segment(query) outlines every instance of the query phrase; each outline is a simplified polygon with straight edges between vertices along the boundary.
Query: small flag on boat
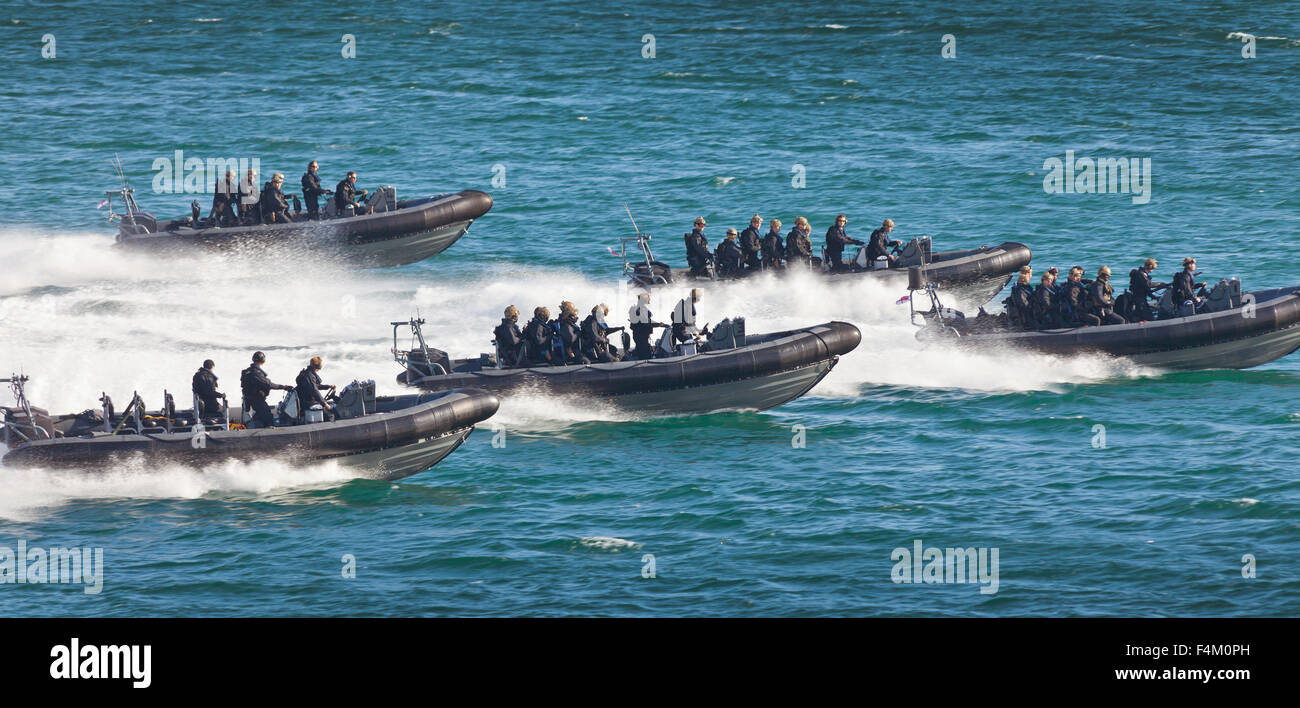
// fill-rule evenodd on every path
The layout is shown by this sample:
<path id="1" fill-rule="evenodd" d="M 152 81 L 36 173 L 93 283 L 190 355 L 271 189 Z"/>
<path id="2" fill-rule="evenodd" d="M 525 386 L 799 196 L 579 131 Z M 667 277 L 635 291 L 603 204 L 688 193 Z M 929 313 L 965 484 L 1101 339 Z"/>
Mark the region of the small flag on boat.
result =
<path id="1" fill-rule="evenodd" d="M 896 305 L 904 303 L 910 301 L 910 295 L 905 295 L 895 302 Z"/>
<path id="2" fill-rule="evenodd" d="M 621 255 L 611 247 L 607 246 L 607 251 L 611 254 L 609 255 L 618 256 Z"/>
<path id="3" fill-rule="evenodd" d="M 105 199 L 98 203 L 97 207 L 95 208 L 99 209 L 109 204 L 109 200 Z"/>

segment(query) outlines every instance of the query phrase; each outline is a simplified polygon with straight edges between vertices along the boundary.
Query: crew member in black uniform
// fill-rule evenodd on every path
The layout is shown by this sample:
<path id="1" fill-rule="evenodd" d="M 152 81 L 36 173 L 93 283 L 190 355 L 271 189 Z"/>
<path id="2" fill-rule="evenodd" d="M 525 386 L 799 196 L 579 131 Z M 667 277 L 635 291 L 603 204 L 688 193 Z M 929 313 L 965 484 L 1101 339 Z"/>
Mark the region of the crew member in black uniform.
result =
<path id="1" fill-rule="evenodd" d="M 239 214 L 242 223 L 249 224 L 261 223 L 260 210 L 260 192 L 256 186 L 257 176 L 256 170 L 250 168 L 246 173 L 239 186 L 240 191 Z"/>
<path id="2" fill-rule="evenodd" d="M 1068 273 L 1066 282 L 1061 288 L 1059 296 L 1058 317 L 1063 326 L 1080 326 L 1086 324 L 1084 316 L 1087 311 L 1087 304 L 1086 285 L 1082 279 L 1083 269 L 1075 265 Z"/>
<path id="3" fill-rule="evenodd" d="M 235 204 L 238 198 L 239 190 L 237 175 L 233 170 L 227 170 L 224 180 L 215 185 L 213 201 L 210 216 L 215 218 L 215 223 L 219 226 L 226 226 L 238 223 L 238 216 L 236 212 Z"/>
<path id="4" fill-rule="evenodd" d="M 714 260 L 718 276 L 724 278 L 734 278 L 743 275 L 743 269 L 744 255 L 737 243 L 738 234 L 734 228 L 729 228 L 726 232 L 725 238 L 720 242 L 714 256 Z"/>
<path id="5" fill-rule="evenodd" d="M 505 368 L 510 368 L 526 364 L 523 335 L 517 324 L 519 314 L 517 308 L 513 305 L 506 308 L 501 323 L 494 329 L 493 333 L 501 366 Z"/>
<path id="6" fill-rule="evenodd" d="M 759 271 L 762 267 L 761 256 L 763 249 L 761 228 L 763 221 L 760 215 L 755 214 L 751 219 L 748 227 L 741 232 L 739 240 L 740 248 L 744 256 L 744 266 L 748 272 Z"/>
<path id="7" fill-rule="evenodd" d="M 1021 267 L 1017 277 L 1017 281 L 1011 288 L 1010 295 L 1004 302 L 1010 325 L 1015 329 L 1030 330 L 1035 329 L 1035 323 L 1033 318 L 1032 303 L 1034 290 L 1032 284 L 1032 270 L 1030 266 L 1026 265 Z"/>
<path id="8" fill-rule="evenodd" d="M 357 196 L 363 197 L 368 194 L 367 190 L 356 190 L 357 172 L 349 171 L 344 179 L 336 187 L 334 191 L 335 206 L 338 216 L 347 216 L 369 214 L 369 208 L 358 203 Z"/>
<path id="9" fill-rule="evenodd" d="M 786 253 L 787 267 L 799 266 L 806 269 L 812 267 L 812 247 L 809 235 L 811 228 L 805 217 L 797 217 L 793 226 L 786 239 Z"/>
<path id="10" fill-rule="evenodd" d="M 559 359 L 557 363 L 568 364 L 585 364 L 589 363 L 581 351 L 581 337 L 577 310 L 575 305 L 569 301 L 562 301 L 560 305 L 560 315 L 550 324 L 561 349 L 555 352 Z"/>
<path id="11" fill-rule="evenodd" d="M 318 163 L 314 160 L 308 164 L 307 172 L 301 177 L 303 199 L 305 200 L 307 208 L 307 219 L 312 220 L 319 220 L 320 216 L 319 197 L 332 194 L 330 190 L 322 189 L 318 169 Z"/>
<path id="12" fill-rule="evenodd" d="M 770 227 L 762 242 L 762 268 L 767 269 L 780 269 L 785 255 L 785 247 L 780 230 L 782 223 L 779 219 L 773 219 L 770 223 Z"/>
<path id="13" fill-rule="evenodd" d="M 200 409 L 197 413 L 197 417 L 201 420 L 219 419 L 223 409 L 218 399 L 224 399 L 226 395 L 217 390 L 218 384 L 218 377 L 214 374 L 215 363 L 209 359 L 204 361 L 202 366 L 194 375 L 192 381 L 192 392 L 199 401 Z"/>
<path id="14" fill-rule="evenodd" d="M 653 349 L 649 340 L 655 327 L 667 327 L 667 324 L 654 321 L 653 315 L 648 306 L 650 298 L 649 293 L 641 293 L 637 295 L 638 303 L 629 309 L 629 319 L 633 341 L 635 346 L 632 357 L 639 360 L 650 359 L 653 355 Z"/>
<path id="15" fill-rule="evenodd" d="M 277 172 L 273 175 L 272 179 L 265 184 L 261 194 L 261 207 L 263 222 L 267 224 L 288 223 L 292 220 L 290 216 L 289 207 L 285 196 L 281 189 L 284 181 L 283 175 Z"/>
<path id="16" fill-rule="evenodd" d="M 901 245 L 900 241 L 888 239 L 894 227 L 894 222 L 890 219 L 885 219 L 881 227 L 873 231 L 869 240 L 867 257 L 869 262 L 874 264 L 879 257 L 885 256 L 891 265 L 896 258 L 889 252 L 889 248 Z"/>
<path id="17" fill-rule="evenodd" d="M 546 307 L 537 307 L 534 311 L 534 317 L 525 327 L 523 332 L 527 362 L 531 365 L 550 365 L 558 363 L 552 356 L 551 346 L 553 334 L 549 320 L 551 315 Z"/>
<path id="18" fill-rule="evenodd" d="M 831 272 L 840 272 L 847 269 L 847 264 L 842 262 L 842 256 L 845 246 L 850 244 L 857 245 L 864 245 L 863 241 L 849 237 L 845 230 L 847 219 L 846 215 L 840 213 L 836 218 L 834 225 L 827 230 L 826 237 L 826 246 L 825 255 Z"/>
<path id="19" fill-rule="evenodd" d="M 1036 326 L 1041 329 L 1048 328 L 1058 328 L 1063 326 L 1058 316 L 1059 308 L 1058 302 L 1061 288 L 1056 284 L 1059 271 L 1056 267 L 1051 267 L 1041 276 L 1040 283 L 1034 290 L 1032 307 Z"/>
<path id="20" fill-rule="evenodd" d="M 299 408 L 303 416 L 312 405 L 320 405 L 324 414 L 325 421 L 333 421 L 335 417 L 330 403 L 321 395 L 320 391 L 334 391 L 336 387 L 322 382 L 319 372 L 323 367 L 322 357 L 316 356 L 310 359 L 309 365 L 299 373 L 296 380 Z"/>
<path id="21" fill-rule="evenodd" d="M 617 348 L 610 344 L 608 334 L 612 332 L 623 331 L 623 327 L 609 327 L 605 320 L 609 310 L 608 305 L 602 303 L 593 308 L 590 315 L 581 322 L 580 330 L 582 355 L 591 363 L 607 363 L 620 361 L 621 357 Z"/>
<path id="22" fill-rule="evenodd" d="M 1179 309 L 1185 307 L 1189 308 L 1186 314 L 1194 314 L 1200 307 L 1203 299 L 1197 295 L 1197 289 L 1206 287 L 1204 282 L 1198 283 L 1195 280 L 1196 259 L 1192 257 L 1188 257 L 1183 260 L 1183 270 L 1174 275 L 1171 286 L 1173 293 L 1172 297 L 1174 308 Z"/>
<path id="23" fill-rule="evenodd" d="M 252 418 L 263 427 L 273 427 L 275 422 L 275 416 L 267 403 L 266 398 L 272 390 L 278 390 L 289 391 L 294 390 L 292 386 L 276 384 L 270 381 L 262 367 L 266 360 L 265 354 L 259 350 L 253 354 L 252 364 L 241 373 L 241 388 L 245 406 L 252 411 Z"/>
<path id="24" fill-rule="evenodd" d="M 1097 273 L 1097 277 L 1089 287 L 1088 292 L 1090 307 L 1089 317 L 1097 320 L 1096 324 L 1126 324 L 1126 320 L 1114 311 L 1114 304 L 1113 287 L 1109 282 L 1111 272 L 1108 267 L 1102 266 Z"/>
<path id="25" fill-rule="evenodd" d="M 1130 272 L 1130 279 L 1129 290 L 1131 297 L 1130 313 L 1126 317 L 1131 321 L 1144 321 L 1151 320 L 1154 315 L 1150 302 L 1156 292 L 1170 286 L 1166 283 L 1154 282 L 1150 278 L 1159 263 L 1153 258 L 1147 258 L 1142 266 Z"/>
<path id="26" fill-rule="evenodd" d="M 707 239 L 703 232 L 707 221 L 702 217 L 697 217 L 694 222 L 694 227 L 692 231 L 684 235 L 684 240 L 687 252 L 687 261 L 690 268 L 690 276 L 695 277 L 709 277 L 708 264 L 713 258 L 713 254 L 709 251 Z"/>

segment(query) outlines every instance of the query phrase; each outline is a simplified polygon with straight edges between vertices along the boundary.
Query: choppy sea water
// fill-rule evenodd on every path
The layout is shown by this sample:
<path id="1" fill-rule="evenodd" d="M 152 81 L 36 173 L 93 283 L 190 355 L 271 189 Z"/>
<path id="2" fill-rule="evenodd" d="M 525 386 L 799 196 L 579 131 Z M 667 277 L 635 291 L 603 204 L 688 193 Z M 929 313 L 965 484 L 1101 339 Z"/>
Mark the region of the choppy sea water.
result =
<path id="1" fill-rule="evenodd" d="M 15 71 L 0 87 L 6 122 L 0 149 L 11 189 L 0 191 L 0 371 L 25 370 L 34 402 L 59 413 L 94 407 L 101 391 L 157 401 L 210 356 L 228 392 L 252 349 L 267 350 L 272 379 L 289 380 L 310 354 L 325 356 L 327 380 L 374 379 L 395 394 L 389 321 L 424 315 L 434 345 L 464 355 L 483 350 L 503 306 L 627 304 L 609 247 L 631 232 L 625 202 L 666 259 L 681 264 L 680 237 L 696 214 L 709 218 L 711 240 L 750 216 L 811 219 L 817 239 L 840 211 L 857 238 L 888 216 L 901 236 L 932 235 L 940 249 L 1019 240 L 1032 246 L 1037 267 L 1108 264 L 1120 274 L 1155 255 L 1164 281 L 1187 254 L 1210 276 L 1240 276 L 1248 288 L 1296 284 L 1299 13 L 1285 3 L 1226 9 L 1211 3 L 974 4 L 953 10 L 924 3 L 723 6 L 715 3 L 448 3 L 374 12 L 328 4 L 309 11 L 135 3 L 8 4 L 0 10 L 0 54 Z M 1300 490 L 1293 461 L 1300 377 L 1295 357 L 1253 370 L 1169 374 L 1105 359 L 962 353 L 920 347 L 894 291 L 868 283 L 831 286 L 810 278 L 787 283 L 756 280 L 705 296 L 703 318 L 744 315 L 752 332 L 845 318 L 861 327 L 865 339 L 808 397 L 769 412 L 651 420 L 573 400 L 511 399 L 494 420 L 506 431 L 504 449 L 483 429 L 435 469 L 393 484 L 358 479 L 328 464 L 299 470 L 263 464 L 198 470 L 132 467 L 77 474 L 0 468 L 0 545 L 102 547 L 103 592 L 88 596 L 78 586 L 0 585 L 3 615 L 1295 615 L 1300 608 Z M 185 156 L 251 158 L 295 183 L 308 159 L 319 159 L 327 183 L 356 168 L 364 186 L 393 182 L 405 195 L 484 188 L 497 206 L 445 255 L 405 268 L 359 272 L 325 260 L 159 259 L 117 252 L 97 201 L 116 184 L 109 160 L 119 154 L 146 208 L 166 216 L 185 214 L 193 195 L 152 193 L 154 159 Z M 1044 160 L 1065 155 L 1152 159 L 1151 201 L 1137 205 L 1129 194 L 1045 194 Z M 894 550 L 924 546 L 998 549 L 998 586 L 893 583 Z M 356 59 L 342 59 L 343 34 L 355 37 Z M 356 578 L 341 577 L 346 554 L 356 558 Z M 1256 578 L 1243 578 L 1244 555 L 1255 558 Z"/>

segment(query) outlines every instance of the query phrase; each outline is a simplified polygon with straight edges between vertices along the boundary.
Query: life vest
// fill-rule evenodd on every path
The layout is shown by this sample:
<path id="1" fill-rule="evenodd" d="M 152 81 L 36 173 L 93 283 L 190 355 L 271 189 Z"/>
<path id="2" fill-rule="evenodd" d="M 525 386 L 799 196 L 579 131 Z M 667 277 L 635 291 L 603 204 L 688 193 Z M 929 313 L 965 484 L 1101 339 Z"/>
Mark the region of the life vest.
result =
<path id="1" fill-rule="evenodd" d="M 558 356 L 560 361 L 567 361 L 568 358 L 566 348 L 560 333 L 560 322 L 558 319 L 550 322 L 547 326 L 550 333 L 551 341 L 550 349 L 553 355 Z"/>

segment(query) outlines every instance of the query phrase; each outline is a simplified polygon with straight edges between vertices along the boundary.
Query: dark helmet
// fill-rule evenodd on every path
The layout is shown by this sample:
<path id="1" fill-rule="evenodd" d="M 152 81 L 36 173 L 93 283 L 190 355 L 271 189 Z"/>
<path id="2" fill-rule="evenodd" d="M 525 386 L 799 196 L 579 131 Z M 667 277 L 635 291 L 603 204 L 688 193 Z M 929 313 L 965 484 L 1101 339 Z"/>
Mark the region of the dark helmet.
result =
<path id="1" fill-rule="evenodd" d="M 256 351 L 252 357 L 252 362 L 258 364 L 265 363 L 266 357 L 264 353 L 260 351 Z"/>

